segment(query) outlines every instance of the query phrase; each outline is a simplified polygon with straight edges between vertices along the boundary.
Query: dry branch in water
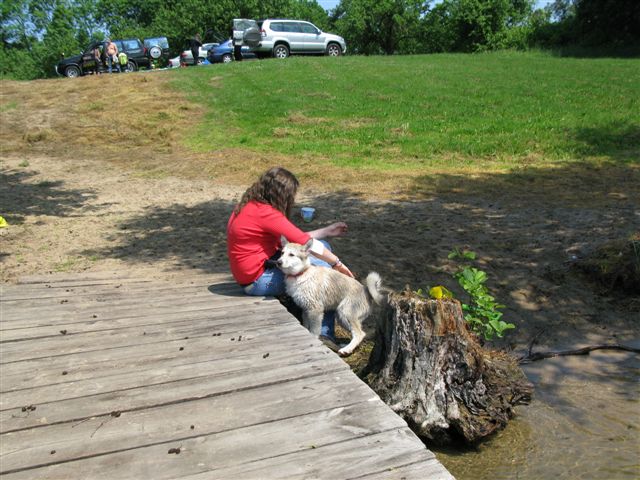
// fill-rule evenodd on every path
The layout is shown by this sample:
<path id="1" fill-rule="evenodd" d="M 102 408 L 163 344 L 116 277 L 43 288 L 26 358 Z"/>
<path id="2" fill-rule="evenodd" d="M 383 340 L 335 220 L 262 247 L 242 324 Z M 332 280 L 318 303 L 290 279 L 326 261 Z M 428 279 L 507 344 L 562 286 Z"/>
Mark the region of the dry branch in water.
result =
<path id="1" fill-rule="evenodd" d="M 368 364 L 363 373 L 371 386 L 394 411 L 403 417 L 417 434 L 441 445 L 461 438 L 468 443 L 474 443 L 504 427 L 513 415 L 515 405 L 529 403 L 534 387 L 527 379 L 514 358 L 506 353 L 484 349 L 466 324 L 459 301 L 452 299 L 425 299 L 409 291 L 389 294 L 388 306 L 379 318 L 374 347 Z"/>
<path id="2" fill-rule="evenodd" d="M 617 344 L 613 344 L 609 345 L 605 344 L 603 345 L 598 345 L 588 346 L 577 349 L 552 352 L 540 352 L 532 353 L 530 349 L 529 353 L 525 356 L 519 358 L 519 363 L 524 364 L 548 358 L 561 356 L 580 355 L 588 355 L 591 351 L 600 350 L 615 350 L 626 351 L 636 353 L 640 353 L 640 349 Z"/>

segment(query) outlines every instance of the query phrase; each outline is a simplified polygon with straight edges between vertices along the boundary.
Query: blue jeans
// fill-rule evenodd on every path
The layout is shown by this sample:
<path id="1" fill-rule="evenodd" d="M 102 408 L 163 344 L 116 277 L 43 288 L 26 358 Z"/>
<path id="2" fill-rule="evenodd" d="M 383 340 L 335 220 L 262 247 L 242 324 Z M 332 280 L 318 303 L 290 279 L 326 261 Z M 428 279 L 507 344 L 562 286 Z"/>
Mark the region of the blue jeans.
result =
<path id="1" fill-rule="evenodd" d="M 110 55 L 106 55 L 107 62 L 108 68 L 108 72 L 111 73 L 112 73 L 112 65 L 116 65 L 115 66 L 119 73 L 120 71 L 121 73 L 120 65 L 118 61 L 114 61 Z"/>
<path id="2" fill-rule="evenodd" d="M 277 296 L 285 293 L 285 281 L 283 272 L 277 268 L 267 268 L 258 279 L 244 288 L 245 294 L 253 296 Z M 335 311 L 330 311 L 324 313 L 321 330 L 321 336 L 327 337 L 335 342 Z M 328 263 L 315 257 L 310 255 L 311 264 L 313 265 L 331 268 Z M 324 240 L 320 240 L 327 249 L 331 251 L 330 245 Z"/>

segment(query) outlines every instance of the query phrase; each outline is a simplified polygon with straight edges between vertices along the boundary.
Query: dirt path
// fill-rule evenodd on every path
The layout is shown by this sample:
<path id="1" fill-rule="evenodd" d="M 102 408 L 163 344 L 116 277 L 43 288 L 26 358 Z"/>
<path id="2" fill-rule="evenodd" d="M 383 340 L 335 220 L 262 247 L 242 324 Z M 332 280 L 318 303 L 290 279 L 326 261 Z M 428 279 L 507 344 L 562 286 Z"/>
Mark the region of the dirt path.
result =
<path id="1" fill-rule="evenodd" d="M 299 205 L 313 204 L 319 213 L 313 227 L 340 219 L 348 222 L 351 234 L 333 242 L 342 259 L 360 276 L 377 269 L 391 288 L 400 289 L 408 284 L 414 289 L 440 283 L 456 289 L 450 274 L 456 266 L 446 256 L 453 247 L 470 248 L 479 254 L 481 267 L 490 275 L 490 285 L 499 300 L 507 305 L 505 319 L 519 326 L 504 342 L 521 351 L 538 332 L 541 346 L 564 347 L 637 338 L 640 302 L 633 298 L 602 295 L 570 268 L 600 243 L 630 235 L 640 222 L 640 211 L 628 194 L 614 195 L 597 205 L 549 202 L 544 198 L 514 196 L 512 191 L 495 192 L 490 201 L 479 195 L 452 193 L 415 201 L 378 200 L 347 193 L 303 191 Z M 0 231 L 2 243 L 2 282 L 13 282 L 21 276 L 31 274 L 125 269 L 155 276 L 181 275 L 194 269 L 203 272 L 226 272 L 225 226 L 229 213 L 243 189 L 203 180 L 186 180 L 172 177 L 152 178 L 100 161 L 16 156 L 2 160 L 2 213 L 11 225 Z"/>

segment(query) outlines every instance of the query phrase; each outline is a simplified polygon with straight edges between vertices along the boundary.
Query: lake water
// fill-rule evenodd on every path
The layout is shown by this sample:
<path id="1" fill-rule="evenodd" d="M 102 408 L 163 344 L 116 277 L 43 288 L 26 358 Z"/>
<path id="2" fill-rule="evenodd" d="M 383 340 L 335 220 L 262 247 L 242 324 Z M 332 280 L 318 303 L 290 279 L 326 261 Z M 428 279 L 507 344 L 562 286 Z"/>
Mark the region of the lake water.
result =
<path id="1" fill-rule="evenodd" d="M 440 449 L 430 446 L 438 458 L 458 480 L 484 480 L 517 479 L 521 480 L 560 479 L 640 479 L 640 356 L 630 352 L 596 351 L 587 356 L 574 356 L 546 359 L 522 367 L 535 386 L 534 399 L 530 405 L 518 407 L 518 414 L 505 429 L 475 449 L 466 450 Z"/>

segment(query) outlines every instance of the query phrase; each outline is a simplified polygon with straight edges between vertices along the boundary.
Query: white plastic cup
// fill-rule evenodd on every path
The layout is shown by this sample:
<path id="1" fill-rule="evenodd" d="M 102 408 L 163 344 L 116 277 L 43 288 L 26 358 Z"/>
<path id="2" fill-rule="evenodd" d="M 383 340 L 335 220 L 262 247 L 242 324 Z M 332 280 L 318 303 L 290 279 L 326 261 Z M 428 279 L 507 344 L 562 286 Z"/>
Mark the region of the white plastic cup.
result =
<path id="1" fill-rule="evenodd" d="M 315 208 L 311 207 L 304 207 L 302 208 L 301 209 L 301 215 L 304 221 L 304 222 L 308 223 L 311 222 L 314 216 L 315 212 Z"/>

